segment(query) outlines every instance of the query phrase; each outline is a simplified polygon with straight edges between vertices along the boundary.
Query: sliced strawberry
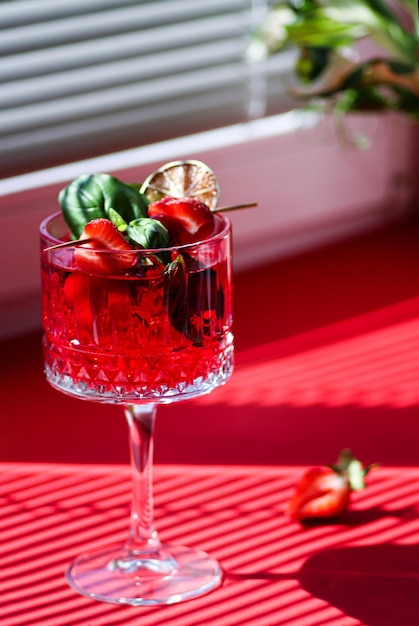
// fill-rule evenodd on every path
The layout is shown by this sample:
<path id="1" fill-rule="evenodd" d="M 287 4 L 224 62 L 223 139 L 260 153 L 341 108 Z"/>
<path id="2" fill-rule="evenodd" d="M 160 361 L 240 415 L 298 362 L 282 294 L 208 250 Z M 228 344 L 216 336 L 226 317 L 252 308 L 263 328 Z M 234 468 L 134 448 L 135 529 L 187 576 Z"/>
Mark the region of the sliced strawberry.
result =
<path id="1" fill-rule="evenodd" d="M 160 222 L 167 230 L 169 234 L 169 241 L 170 245 L 177 245 L 181 243 L 182 237 L 183 227 L 181 221 L 169 216 L 162 214 L 157 214 L 152 216 L 152 218 Z"/>
<path id="2" fill-rule="evenodd" d="M 70 273 L 64 284 L 63 291 L 65 301 L 71 312 L 71 318 L 74 325 L 75 331 L 78 339 L 80 339 L 80 333 L 92 333 L 93 321 L 93 315 L 91 307 L 90 290 L 91 277 L 85 275 L 79 272 Z"/>
<path id="3" fill-rule="evenodd" d="M 121 254 L 121 252 L 134 250 L 110 220 L 103 218 L 97 218 L 87 223 L 80 237 L 80 240 L 89 240 L 82 246 L 76 247 L 74 254 L 77 267 L 82 271 L 87 273 L 94 274 L 107 275 L 115 273 L 119 273 L 132 267 L 136 261 L 136 255 L 131 252 L 128 254 Z M 115 251 L 115 255 L 110 253 Z"/>
<path id="4" fill-rule="evenodd" d="M 360 462 L 355 458 L 350 450 L 343 450 L 340 454 L 337 465 L 314 467 L 308 470 L 302 477 L 288 505 L 287 512 L 288 516 L 297 521 L 304 521 L 319 518 L 332 518 L 344 512 L 349 505 L 351 492 L 365 488 L 365 476 L 374 465 L 364 468 Z"/>
<path id="5" fill-rule="evenodd" d="M 287 513 L 292 519 L 300 521 L 312 518 L 318 518 L 333 517 L 343 512 L 347 507 L 349 503 L 350 491 L 349 483 L 346 477 L 340 475 L 330 468 L 326 467 L 314 467 L 307 471 L 298 485 L 294 494 L 288 505 Z"/>
<path id="6" fill-rule="evenodd" d="M 168 229 L 174 243 L 189 243 L 201 240 L 210 236 L 214 230 L 215 222 L 215 217 L 207 205 L 191 197 L 179 198 L 166 197 L 158 201 L 151 203 L 148 208 L 148 212 L 149 216 L 162 221 Z"/>

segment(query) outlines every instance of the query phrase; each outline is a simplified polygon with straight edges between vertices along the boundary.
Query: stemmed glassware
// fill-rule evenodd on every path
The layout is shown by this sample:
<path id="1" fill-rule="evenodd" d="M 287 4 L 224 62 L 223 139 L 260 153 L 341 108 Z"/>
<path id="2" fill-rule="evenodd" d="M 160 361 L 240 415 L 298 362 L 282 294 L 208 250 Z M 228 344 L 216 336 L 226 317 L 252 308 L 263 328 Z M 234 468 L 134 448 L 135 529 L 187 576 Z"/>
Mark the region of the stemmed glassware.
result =
<path id="1" fill-rule="evenodd" d="M 132 504 L 128 536 L 125 543 L 87 552 L 76 559 L 67 570 L 67 581 L 79 593 L 101 601 L 132 605 L 154 605 L 175 603 L 207 593 L 221 584 L 222 571 L 218 562 L 203 552 L 180 546 L 162 545 L 153 521 L 153 434 L 157 406 L 200 396 L 225 383 L 231 374 L 233 366 L 231 258 L 231 234 L 229 221 L 223 215 L 216 215 L 216 230 L 207 240 L 163 249 L 118 251 L 88 249 L 90 270 L 78 263 L 78 242 L 61 246 L 68 238 L 68 229 L 60 212 L 43 221 L 40 228 L 45 375 L 50 384 L 64 393 L 89 401 L 122 405 L 128 425 L 132 471 Z M 93 270 L 104 262 L 112 270 L 108 275 Z"/>

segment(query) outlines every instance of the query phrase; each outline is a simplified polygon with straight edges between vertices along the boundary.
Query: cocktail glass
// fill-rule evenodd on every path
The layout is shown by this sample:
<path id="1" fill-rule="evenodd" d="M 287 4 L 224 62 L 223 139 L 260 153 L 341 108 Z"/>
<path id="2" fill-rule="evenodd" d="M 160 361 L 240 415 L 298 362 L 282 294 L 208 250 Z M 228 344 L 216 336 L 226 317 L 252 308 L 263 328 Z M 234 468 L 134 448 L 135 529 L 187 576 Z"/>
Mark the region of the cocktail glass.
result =
<path id="1" fill-rule="evenodd" d="M 105 602 L 133 605 L 155 605 L 175 603 L 202 595 L 221 585 L 222 573 L 219 563 L 204 552 L 180 546 L 162 545 L 153 522 L 153 434 L 157 406 L 196 397 L 209 392 L 227 381 L 233 369 L 233 340 L 231 332 L 231 234 L 228 219 L 216 214 L 216 230 L 211 237 L 201 242 L 160 250 L 132 250 L 128 251 L 88 250 L 90 265 L 117 269 L 109 274 L 81 271 L 77 258 L 81 249 L 78 244 L 61 247 L 56 245 L 69 239 L 68 229 L 60 212 L 43 221 L 40 228 L 45 374 L 50 384 L 65 394 L 100 403 L 119 404 L 123 406 L 128 425 L 132 471 L 132 504 L 128 537 L 124 545 L 110 546 L 84 553 L 72 563 L 67 572 L 68 583 L 81 594 Z"/>

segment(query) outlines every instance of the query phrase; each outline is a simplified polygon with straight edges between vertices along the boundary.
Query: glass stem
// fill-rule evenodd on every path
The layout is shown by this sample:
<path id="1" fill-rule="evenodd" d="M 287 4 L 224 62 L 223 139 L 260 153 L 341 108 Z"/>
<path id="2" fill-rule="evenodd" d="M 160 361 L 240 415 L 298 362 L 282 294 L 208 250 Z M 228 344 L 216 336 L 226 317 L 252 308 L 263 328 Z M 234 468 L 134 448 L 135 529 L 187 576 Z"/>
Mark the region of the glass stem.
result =
<path id="1" fill-rule="evenodd" d="M 157 551 L 160 547 L 159 537 L 153 523 L 154 512 L 153 507 L 153 448 L 155 419 L 157 406 L 153 403 L 140 405 L 128 405 L 124 408 L 129 430 L 130 453 L 132 472 L 132 500 L 130 530 L 127 546 L 128 551 L 134 554 L 149 554 Z"/>

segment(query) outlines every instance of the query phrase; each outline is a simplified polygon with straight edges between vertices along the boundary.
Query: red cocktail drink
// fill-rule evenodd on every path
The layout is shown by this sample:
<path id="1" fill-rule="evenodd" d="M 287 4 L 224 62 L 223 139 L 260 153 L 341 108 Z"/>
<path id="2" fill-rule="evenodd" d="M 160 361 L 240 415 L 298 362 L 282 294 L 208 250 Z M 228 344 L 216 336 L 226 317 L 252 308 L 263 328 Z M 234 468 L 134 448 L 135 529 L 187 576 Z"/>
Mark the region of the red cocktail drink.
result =
<path id="1" fill-rule="evenodd" d="M 200 161 L 169 163 L 146 180 L 140 190 L 107 174 L 82 175 L 59 193 L 61 211 L 41 223 L 41 259 L 44 363 L 47 380 L 59 391 L 85 400 L 123 405 L 128 427 L 133 481 L 131 514 L 127 540 L 122 544 L 105 546 L 85 552 L 73 561 L 67 571 L 67 581 L 78 592 L 95 600 L 133 606 L 170 604 L 197 597 L 218 587 L 224 578 L 219 562 L 201 550 L 161 543 L 153 521 L 153 485 L 152 476 L 154 429 L 157 405 L 201 396 L 226 383 L 233 370 L 231 244 L 230 222 L 217 212 L 218 186 L 214 173 Z M 167 195 L 165 186 L 185 192 L 184 196 Z M 196 197 L 197 193 L 210 203 L 205 203 Z"/>
<path id="2" fill-rule="evenodd" d="M 158 250 L 132 250 L 126 251 L 88 250 L 90 265 L 85 272 L 83 261 L 84 248 L 75 246 L 44 250 L 68 238 L 68 230 L 60 213 L 42 222 L 41 226 L 43 314 L 45 365 L 47 378 L 52 385 L 69 394 L 107 403 L 125 403 L 151 401 L 168 402 L 203 394 L 224 383 L 231 373 L 233 357 L 231 329 L 231 243 L 229 222 L 219 214 L 215 216 L 216 229 L 210 238 L 196 243 Z M 111 272 L 103 273 L 103 264 Z"/>

